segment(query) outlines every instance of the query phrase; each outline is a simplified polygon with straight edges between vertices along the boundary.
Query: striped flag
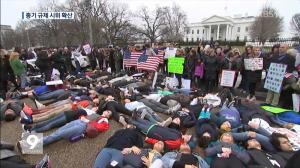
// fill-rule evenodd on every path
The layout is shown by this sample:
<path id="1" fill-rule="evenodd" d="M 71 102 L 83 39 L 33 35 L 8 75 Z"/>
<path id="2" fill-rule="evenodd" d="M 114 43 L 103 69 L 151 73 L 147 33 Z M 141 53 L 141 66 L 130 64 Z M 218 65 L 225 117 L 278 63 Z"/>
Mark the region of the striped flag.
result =
<path id="1" fill-rule="evenodd" d="M 131 52 L 127 50 L 128 51 L 124 51 L 123 61 L 124 67 L 128 67 L 137 66 L 137 61 L 141 54 L 142 56 L 143 52 L 139 51 L 135 51 Z"/>
<path id="2" fill-rule="evenodd" d="M 163 64 L 164 62 L 164 50 L 162 49 L 154 49 L 154 51 L 157 55 L 155 56 L 159 57 L 159 64 Z"/>
<path id="3" fill-rule="evenodd" d="M 157 71 L 157 68 L 159 64 L 159 58 L 156 56 L 149 56 L 145 54 L 145 52 L 138 58 L 137 65 L 137 69 L 151 71 Z"/>

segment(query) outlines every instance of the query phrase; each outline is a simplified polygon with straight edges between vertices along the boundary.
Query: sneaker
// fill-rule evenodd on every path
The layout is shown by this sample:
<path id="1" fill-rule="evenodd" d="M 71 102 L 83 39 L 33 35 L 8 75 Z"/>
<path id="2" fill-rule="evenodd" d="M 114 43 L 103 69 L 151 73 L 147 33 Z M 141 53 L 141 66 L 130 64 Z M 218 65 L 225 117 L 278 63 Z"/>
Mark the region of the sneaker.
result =
<path id="1" fill-rule="evenodd" d="M 42 109 L 46 107 L 46 106 L 35 99 L 35 103 L 37 107 L 37 109 Z"/>
<path id="2" fill-rule="evenodd" d="M 44 159 L 40 160 L 38 164 L 36 164 L 35 168 L 50 168 L 51 167 L 50 164 L 50 160 L 48 155 L 47 154 L 42 158 Z"/>
<path id="3" fill-rule="evenodd" d="M 160 125 L 163 127 L 167 127 L 172 123 L 172 119 L 170 116 L 169 118 L 159 124 Z"/>

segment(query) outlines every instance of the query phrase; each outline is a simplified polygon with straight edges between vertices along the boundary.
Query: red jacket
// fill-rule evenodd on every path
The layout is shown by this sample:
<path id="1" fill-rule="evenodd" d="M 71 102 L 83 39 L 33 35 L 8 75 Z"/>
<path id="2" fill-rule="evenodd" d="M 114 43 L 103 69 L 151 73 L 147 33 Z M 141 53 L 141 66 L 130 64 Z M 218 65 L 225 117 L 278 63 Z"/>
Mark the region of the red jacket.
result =
<path id="1" fill-rule="evenodd" d="M 90 124 L 96 128 L 99 132 L 103 132 L 108 130 L 109 128 L 109 123 L 107 118 L 102 116 L 101 116 L 95 121 L 90 121 Z"/>
<path id="2" fill-rule="evenodd" d="M 165 143 L 169 149 L 179 149 L 181 144 L 185 143 L 184 142 L 183 139 L 177 139 L 175 140 L 168 140 L 164 141 L 164 145 Z M 146 137 L 145 142 L 153 145 L 157 142 L 159 141 L 159 140 L 152 138 Z"/>

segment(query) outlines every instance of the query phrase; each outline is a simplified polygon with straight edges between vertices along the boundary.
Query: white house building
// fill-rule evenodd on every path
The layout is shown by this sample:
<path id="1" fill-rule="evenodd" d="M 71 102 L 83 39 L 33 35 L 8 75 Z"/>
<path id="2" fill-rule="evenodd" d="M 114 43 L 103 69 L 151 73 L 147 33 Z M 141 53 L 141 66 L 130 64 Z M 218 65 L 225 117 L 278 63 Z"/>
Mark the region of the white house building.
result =
<path id="1" fill-rule="evenodd" d="M 192 42 L 198 41 L 221 40 L 233 41 L 237 40 L 244 41 L 250 40 L 250 36 L 249 33 L 251 24 L 255 21 L 255 17 L 251 16 L 247 16 L 241 17 L 243 16 L 237 15 L 233 17 L 225 16 L 220 16 L 214 15 L 200 22 L 192 23 L 185 28 L 185 30 L 184 41 L 189 42 L 194 41 Z"/>

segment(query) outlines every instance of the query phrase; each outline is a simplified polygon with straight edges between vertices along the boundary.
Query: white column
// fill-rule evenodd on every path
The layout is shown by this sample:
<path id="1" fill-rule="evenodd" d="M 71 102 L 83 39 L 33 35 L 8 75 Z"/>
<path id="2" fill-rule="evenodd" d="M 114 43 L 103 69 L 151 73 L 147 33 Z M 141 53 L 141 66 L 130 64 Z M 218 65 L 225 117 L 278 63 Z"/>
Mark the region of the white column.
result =
<path id="1" fill-rule="evenodd" d="M 208 32 L 209 37 L 208 41 L 212 40 L 211 39 L 211 25 L 209 25 L 209 34 Z"/>
<path id="2" fill-rule="evenodd" d="M 217 32 L 217 38 L 215 39 L 219 40 L 220 27 L 220 25 L 218 25 Z"/>
<path id="3" fill-rule="evenodd" d="M 227 23 L 226 27 L 225 38 L 227 42 L 228 40 L 228 25 Z"/>

